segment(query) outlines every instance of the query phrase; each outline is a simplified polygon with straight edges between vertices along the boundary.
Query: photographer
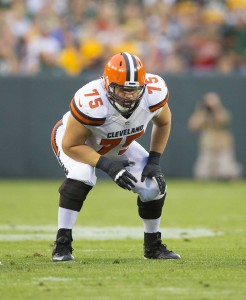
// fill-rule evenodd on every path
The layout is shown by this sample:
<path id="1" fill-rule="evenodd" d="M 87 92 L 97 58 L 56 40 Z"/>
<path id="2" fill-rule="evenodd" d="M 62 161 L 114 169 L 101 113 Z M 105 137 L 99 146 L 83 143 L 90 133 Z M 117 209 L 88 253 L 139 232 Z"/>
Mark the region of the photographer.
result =
<path id="1" fill-rule="evenodd" d="M 234 179 L 240 177 L 241 173 L 241 166 L 235 161 L 234 144 L 234 139 L 229 129 L 231 118 L 230 120 L 230 115 L 221 102 L 219 95 L 213 92 L 205 94 L 202 102 L 197 107 L 195 111 L 191 116 L 188 123 L 188 128 L 194 132 L 199 132 L 198 156 L 194 168 L 194 174 L 195 178 L 205 180 L 211 179 L 226 180 Z"/>

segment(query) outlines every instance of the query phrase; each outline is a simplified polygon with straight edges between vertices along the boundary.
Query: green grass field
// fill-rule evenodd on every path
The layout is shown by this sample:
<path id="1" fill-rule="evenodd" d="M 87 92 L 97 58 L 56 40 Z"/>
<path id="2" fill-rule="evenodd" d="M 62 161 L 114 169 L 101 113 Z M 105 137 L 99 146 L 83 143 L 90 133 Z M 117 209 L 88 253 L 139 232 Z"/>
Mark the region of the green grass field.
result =
<path id="1" fill-rule="evenodd" d="M 166 299 L 170 300 L 191 299 L 241 300 L 246 299 L 246 236 L 245 232 L 246 218 L 246 181 L 213 183 L 213 182 L 202 183 L 180 180 L 168 180 L 168 193 L 162 220 L 163 240 L 170 248 L 181 255 L 182 259 L 177 261 L 157 260 L 143 260 L 143 240 L 138 237 L 100 239 L 78 238 L 73 243 L 75 262 L 55 263 L 50 262 L 52 245 L 56 232 L 59 181 L 0 181 L 0 296 L 1 300 L 80 299 L 137 299 Z M 78 234 L 91 228 L 97 229 L 107 227 L 113 228 L 117 227 L 142 228 L 142 223 L 137 214 L 136 195 L 121 189 L 112 182 L 99 182 L 88 197 L 76 224 Z M 203 230 L 211 233 L 211 236 L 202 236 L 192 237 L 193 230 Z M 179 231 L 179 236 L 174 235 L 175 230 Z"/>

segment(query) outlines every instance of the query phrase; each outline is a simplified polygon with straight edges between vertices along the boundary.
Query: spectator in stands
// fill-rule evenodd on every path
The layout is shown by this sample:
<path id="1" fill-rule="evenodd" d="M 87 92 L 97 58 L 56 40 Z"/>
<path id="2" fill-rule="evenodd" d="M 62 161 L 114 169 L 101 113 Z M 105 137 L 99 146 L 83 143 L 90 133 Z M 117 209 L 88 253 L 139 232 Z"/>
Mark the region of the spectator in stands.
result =
<path id="1" fill-rule="evenodd" d="M 197 106 L 195 111 L 191 116 L 188 123 L 188 128 L 193 132 L 199 132 L 199 137 L 198 156 L 194 168 L 194 177 L 201 180 L 232 180 L 240 177 L 242 173 L 242 168 L 240 164 L 236 162 L 233 136 L 229 128 L 231 119 L 230 114 L 223 105 L 218 94 L 213 92 L 209 92 L 204 95 L 203 101 Z"/>
<path id="2" fill-rule="evenodd" d="M 74 76 L 79 75 L 83 67 L 83 60 L 79 44 L 74 37 L 71 32 L 67 31 L 63 36 L 63 42 L 64 46 L 60 53 L 59 52 L 58 62 L 59 66 L 64 69 L 67 75 Z"/>
<path id="3" fill-rule="evenodd" d="M 168 73 L 177 74 L 187 72 L 217 73 L 228 74 L 235 73 L 246 74 L 246 61 L 245 57 L 246 45 L 245 33 L 246 29 L 246 8 L 245 1 L 239 0 L 216 1 L 168 0 L 117 1 L 107 0 L 102 1 L 92 0 L 26 0 L 10 1 L 0 1 L 0 22 L 7 25 L 12 44 L 7 52 L 11 53 L 11 59 L 1 57 L 2 75 L 9 75 L 13 74 L 28 75 L 38 74 L 42 65 L 43 52 L 51 54 L 58 58 L 59 67 L 63 68 L 67 74 L 72 76 L 100 70 L 107 57 L 115 52 L 128 51 L 142 57 L 149 71 L 155 73 Z M 44 25 L 39 25 L 43 22 L 48 30 L 44 33 Z M 66 32 L 73 36 L 68 37 Z M 65 39 L 71 39 L 65 43 Z M 77 53 L 78 47 L 81 53 Z"/>

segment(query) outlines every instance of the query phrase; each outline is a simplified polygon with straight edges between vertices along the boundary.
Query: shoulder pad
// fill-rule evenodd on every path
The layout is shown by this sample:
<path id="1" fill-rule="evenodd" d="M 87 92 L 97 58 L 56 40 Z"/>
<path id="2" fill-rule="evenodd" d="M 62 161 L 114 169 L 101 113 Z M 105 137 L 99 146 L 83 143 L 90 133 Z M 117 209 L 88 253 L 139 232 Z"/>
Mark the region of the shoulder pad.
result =
<path id="1" fill-rule="evenodd" d="M 107 103 L 105 93 L 100 84 L 96 84 L 97 81 L 93 81 L 80 89 L 76 92 L 74 97 L 71 101 L 70 106 L 70 110 L 73 116 L 81 123 L 85 125 L 96 126 L 103 125 L 106 119 L 107 115 L 107 105 L 104 104 Z"/>
<path id="2" fill-rule="evenodd" d="M 147 73 L 146 76 L 146 90 L 148 103 L 148 107 L 151 112 L 153 112 L 164 106 L 167 103 L 169 95 L 168 89 L 164 80 L 160 76 L 153 74 Z"/>

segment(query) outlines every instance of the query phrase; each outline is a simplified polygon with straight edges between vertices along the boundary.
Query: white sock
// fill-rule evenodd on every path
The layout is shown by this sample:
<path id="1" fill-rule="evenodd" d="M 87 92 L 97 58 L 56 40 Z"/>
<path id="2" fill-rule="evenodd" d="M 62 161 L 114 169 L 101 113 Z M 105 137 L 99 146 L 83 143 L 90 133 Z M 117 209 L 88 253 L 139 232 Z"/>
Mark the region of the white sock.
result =
<path id="1" fill-rule="evenodd" d="M 157 218 L 159 219 L 142 219 L 144 227 L 144 232 L 147 233 L 151 233 L 158 232 L 160 227 L 160 222 L 161 218 Z"/>
<path id="2" fill-rule="evenodd" d="M 63 208 L 59 207 L 58 214 L 58 229 L 62 228 L 71 229 L 72 229 L 77 219 L 79 212 Z"/>

